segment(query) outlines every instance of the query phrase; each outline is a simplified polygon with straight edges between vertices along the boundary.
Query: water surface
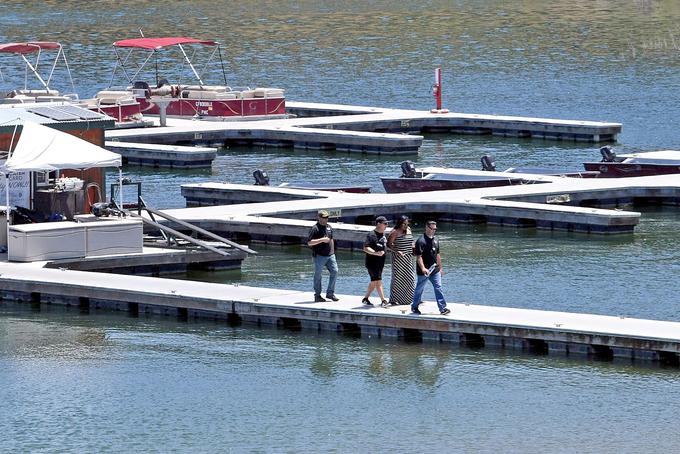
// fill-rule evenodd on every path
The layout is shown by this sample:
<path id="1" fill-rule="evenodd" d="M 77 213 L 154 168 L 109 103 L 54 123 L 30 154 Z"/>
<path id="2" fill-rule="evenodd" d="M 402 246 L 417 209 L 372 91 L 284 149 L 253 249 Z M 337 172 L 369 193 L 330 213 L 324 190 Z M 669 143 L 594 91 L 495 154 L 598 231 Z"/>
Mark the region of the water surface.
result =
<path id="1" fill-rule="evenodd" d="M 368 339 L 360 339 L 157 318 L 135 318 L 45 307 L 40 311 L 5 303 L 0 305 L 0 447 L 7 452 L 233 452 L 403 451 L 450 452 L 671 452 L 677 450 L 677 369 L 634 367 L 622 362 L 604 363 Z M 228 84 L 283 87 L 291 100 L 421 109 L 432 108 L 431 84 L 434 66 L 444 66 L 444 106 L 453 111 L 622 122 L 617 152 L 678 148 L 680 3 L 672 1 L 535 1 L 271 2 L 168 2 L 7 2 L 0 5 L 0 41 L 57 40 L 65 44 L 77 92 L 84 98 L 108 86 L 113 62 L 112 41 L 137 36 L 141 26 L 146 36 L 189 35 L 223 42 Z M 492 305 L 680 320 L 678 209 L 667 207 L 646 207 L 635 234 L 607 237 L 478 226 L 441 224 L 446 290 L 450 300 Z M 234 147 L 222 150 L 211 171 L 125 170 L 132 179 L 143 179 L 145 200 L 159 208 L 183 207 L 179 184 L 206 181 L 250 182 L 253 169 L 266 168 L 273 182 L 295 181 L 367 183 L 380 192 L 379 175 L 398 175 L 400 159 L 335 153 Z M 598 147 L 591 144 L 428 134 L 415 164 L 478 168 L 480 155 L 493 153 L 499 168 L 526 166 L 580 167 L 583 161 L 599 158 Z M 188 278 L 307 290 L 311 287 L 311 267 L 307 248 L 255 245 L 261 255 L 247 260 L 241 272 L 195 273 Z M 360 253 L 340 252 L 339 292 L 359 294 L 367 283 Z M 22 85 L 23 74 L 2 55 L 0 91 Z M 159 58 L 160 74 L 169 78 L 180 76 L 170 63 L 176 54 Z M 218 65 L 208 68 L 205 81 L 220 84 L 222 76 Z"/>

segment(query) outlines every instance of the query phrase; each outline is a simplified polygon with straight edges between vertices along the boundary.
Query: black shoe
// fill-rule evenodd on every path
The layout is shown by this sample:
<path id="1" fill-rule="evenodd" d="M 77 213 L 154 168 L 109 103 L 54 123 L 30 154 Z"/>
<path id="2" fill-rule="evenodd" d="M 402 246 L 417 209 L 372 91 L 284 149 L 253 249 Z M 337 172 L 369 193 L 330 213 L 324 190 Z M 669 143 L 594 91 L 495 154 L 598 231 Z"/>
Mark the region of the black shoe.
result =
<path id="1" fill-rule="evenodd" d="M 421 314 L 420 310 L 416 307 L 417 308 L 412 308 L 412 314 L 418 315 L 422 315 Z"/>
<path id="2" fill-rule="evenodd" d="M 371 306 L 373 305 L 368 298 L 363 298 L 362 301 L 363 304 L 366 305 Z"/>
<path id="3" fill-rule="evenodd" d="M 334 295 L 326 295 L 326 298 L 331 300 L 334 301 L 339 301 L 339 298 Z"/>
<path id="4" fill-rule="evenodd" d="M 451 310 L 447 308 L 446 308 L 439 313 L 442 315 L 447 315 L 451 313 Z"/>
<path id="5" fill-rule="evenodd" d="M 319 295 L 315 295 L 314 300 L 316 302 L 326 302 L 327 300 Z"/>

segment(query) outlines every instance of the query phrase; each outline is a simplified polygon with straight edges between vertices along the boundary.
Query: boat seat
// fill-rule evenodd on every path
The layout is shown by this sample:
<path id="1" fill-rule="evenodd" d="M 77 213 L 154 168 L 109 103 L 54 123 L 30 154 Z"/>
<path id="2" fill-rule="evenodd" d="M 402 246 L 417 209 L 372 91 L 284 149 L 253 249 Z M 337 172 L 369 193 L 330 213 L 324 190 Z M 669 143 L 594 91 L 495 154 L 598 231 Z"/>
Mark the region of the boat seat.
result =
<path id="1" fill-rule="evenodd" d="M 100 104 L 115 104 L 121 101 L 129 99 L 134 101 L 132 93 L 128 91 L 118 90 L 106 90 L 98 92 L 95 96 L 95 98 L 98 99 Z"/>
<path id="2" fill-rule="evenodd" d="M 150 89 L 150 95 L 153 96 L 166 96 L 171 95 L 172 91 L 172 86 L 168 85 L 165 85 L 159 88 L 154 88 Z"/>
<path id="3" fill-rule="evenodd" d="M 35 96 L 35 101 L 39 103 L 42 102 L 68 102 L 72 100 L 68 97 L 64 96 Z"/>
<path id="4" fill-rule="evenodd" d="M 194 90 L 184 90 L 182 93 L 182 98 L 198 99 L 207 100 L 223 100 L 236 99 L 237 97 L 235 93 L 217 92 Z"/>
<path id="5" fill-rule="evenodd" d="M 34 98 L 25 97 L 21 96 L 16 96 L 18 97 L 6 98 L 0 98 L 0 104 L 22 104 L 30 100 L 32 101 Z"/>
<path id="6" fill-rule="evenodd" d="M 254 88 L 254 97 L 259 98 L 279 98 L 284 97 L 284 89 L 268 88 Z"/>
<path id="7" fill-rule="evenodd" d="M 188 85 L 181 88 L 192 91 L 201 91 L 218 92 L 222 92 L 231 91 L 230 87 L 222 86 L 212 86 L 206 85 L 202 86 L 198 85 Z"/>
<path id="8" fill-rule="evenodd" d="M 21 89 L 19 90 L 15 90 L 16 94 L 31 96 L 35 97 L 36 96 L 59 96 L 58 90 L 36 89 Z"/>
<path id="9" fill-rule="evenodd" d="M 127 98 L 117 98 L 113 104 L 124 105 L 132 105 L 137 104 L 137 100 L 131 97 L 127 97 Z"/>
<path id="10" fill-rule="evenodd" d="M 240 98 L 243 99 L 250 99 L 255 98 L 255 90 L 244 90 L 240 92 Z"/>

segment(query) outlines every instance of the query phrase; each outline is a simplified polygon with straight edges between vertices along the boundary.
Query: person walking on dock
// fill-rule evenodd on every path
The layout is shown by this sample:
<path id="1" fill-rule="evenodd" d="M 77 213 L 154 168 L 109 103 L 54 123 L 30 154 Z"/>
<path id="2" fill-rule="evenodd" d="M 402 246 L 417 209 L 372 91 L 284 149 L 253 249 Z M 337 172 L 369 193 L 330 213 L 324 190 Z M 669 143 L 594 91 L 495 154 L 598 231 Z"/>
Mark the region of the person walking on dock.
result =
<path id="1" fill-rule="evenodd" d="M 435 236 L 437 225 L 435 221 L 429 220 L 426 224 L 425 233 L 415 243 L 417 282 L 411 307 L 413 314 L 422 314 L 418 308 L 427 279 L 432 283 L 439 310 L 442 315 L 448 315 L 451 311 L 447 308 L 441 285 L 442 267 L 441 262 L 439 242 Z"/>
<path id="2" fill-rule="evenodd" d="M 335 285 L 337 277 L 338 269 L 337 263 L 334 252 L 335 248 L 332 229 L 328 222 L 329 213 L 325 210 L 319 210 L 317 217 L 317 222 L 310 230 L 307 243 L 312 249 L 315 270 L 313 283 L 315 294 L 315 302 L 324 302 L 327 300 L 321 296 L 322 282 L 321 272 L 325 266 L 330 274 L 328 285 L 326 292 L 326 298 L 336 301 L 340 300 L 335 295 Z"/>
<path id="3" fill-rule="evenodd" d="M 415 285 L 415 275 L 413 255 L 414 242 L 412 233 L 409 225 L 410 219 L 406 216 L 401 216 L 397 221 L 393 229 L 388 238 L 388 247 L 392 254 L 392 277 L 390 287 L 390 296 L 389 300 L 391 305 L 408 305 L 412 304 Z"/>
<path id="4" fill-rule="evenodd" d="M 388 307 L 389 304 L 385 298 L 382 281 L 382 274 L 385 262 L 385 258 L 387 239 L 384 234 L 388 224 L 388 220 L 383 216 L 378 216 L 375 220 L 376 225 L 375 230 L 369 233 L 366 238 L 363 249 L 366 254 L 365 259 L 365 264 L 370 278 L 370 282 L 364 298 L 361 302 L 366 305 L 372 305 L 369 299 L 374 289 L 376 290 L 381 300 L 381 307 Z"/>

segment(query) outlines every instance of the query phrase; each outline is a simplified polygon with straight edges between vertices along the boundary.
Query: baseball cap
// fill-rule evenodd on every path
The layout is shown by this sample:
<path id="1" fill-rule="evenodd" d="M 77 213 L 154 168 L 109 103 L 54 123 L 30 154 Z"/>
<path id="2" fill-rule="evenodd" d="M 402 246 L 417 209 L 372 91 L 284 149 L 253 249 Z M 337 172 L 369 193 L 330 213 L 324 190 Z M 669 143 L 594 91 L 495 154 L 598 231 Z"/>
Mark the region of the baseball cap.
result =
<path id="1" fill-rule="evenodd" d="M 384 223 L 388 223 L 388 221 L 386 217 L 382 216 L 378 216 L 377 218 L 376 216 L 375 223 L 377 224 Z"/>
<path id="2" fill-rule="evenodd" d="M 329 217 L 329 215 L 328 211 L 324 210 L 319 210 L 318 212 L 318 216 L 321 217 Z"/>

